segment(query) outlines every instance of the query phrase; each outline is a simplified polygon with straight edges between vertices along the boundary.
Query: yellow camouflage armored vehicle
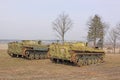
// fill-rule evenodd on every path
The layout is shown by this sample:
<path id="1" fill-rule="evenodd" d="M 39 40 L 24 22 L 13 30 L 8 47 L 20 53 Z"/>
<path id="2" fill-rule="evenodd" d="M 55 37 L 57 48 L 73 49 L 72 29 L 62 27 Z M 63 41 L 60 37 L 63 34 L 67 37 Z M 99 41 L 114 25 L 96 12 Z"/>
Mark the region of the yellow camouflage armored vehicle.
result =
<path id="1" fill-rule="evenodd" d="M 49 50 L 49 54 L 48 54 L 51 61 L 54 62 L 59 63 L 59 62 L 61 63 L 70 62 L 75 64 L 76 65 L 80 66 L 92 64 L 104 62 L 103 61 L 105 55 L 104 51 L 99 49 L 100 48 L 92 48 L 88 47 L 86 43 L 77 42 L 75 43 L 63 43 L 65 44 L 55 43 L 51 44 L 49 48 L 50 48 Z"/>
<path id="2" fill-rule="evenodd" d="M 40 59 L 47 58 L 48 46 L 47 45 L 43 45 L 42 46 L 41 41 L 29 40 L 23 40 L 20 42 L 12 42 L 8 43 L 8 54 L 13 57 L 24 57 L 28 59 Z"/>

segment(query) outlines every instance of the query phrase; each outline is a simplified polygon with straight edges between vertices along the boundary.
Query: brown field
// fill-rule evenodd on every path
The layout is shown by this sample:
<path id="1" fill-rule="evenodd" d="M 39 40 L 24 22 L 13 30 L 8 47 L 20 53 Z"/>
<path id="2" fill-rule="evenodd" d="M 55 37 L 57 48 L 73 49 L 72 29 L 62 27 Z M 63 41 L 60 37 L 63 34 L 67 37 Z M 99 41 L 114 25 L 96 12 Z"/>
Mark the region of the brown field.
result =
<path id="1" fill-rule="evenodd" d="M 52 63 L 49 59 L 41 60 L 28 60 L 20 58 L 11 58 L 7 53 L 7 51 L 5 47 L 3 49 L 0 45 L 0 80 L 120 80 L 120 54 L 106 54 L 105 61 L 104 63 L 99 64 L 95 64 L 87 66 L 80 67 L 68 65 L 58 64 Z M 6 46 L 5 44 L 4 46 Z"/>

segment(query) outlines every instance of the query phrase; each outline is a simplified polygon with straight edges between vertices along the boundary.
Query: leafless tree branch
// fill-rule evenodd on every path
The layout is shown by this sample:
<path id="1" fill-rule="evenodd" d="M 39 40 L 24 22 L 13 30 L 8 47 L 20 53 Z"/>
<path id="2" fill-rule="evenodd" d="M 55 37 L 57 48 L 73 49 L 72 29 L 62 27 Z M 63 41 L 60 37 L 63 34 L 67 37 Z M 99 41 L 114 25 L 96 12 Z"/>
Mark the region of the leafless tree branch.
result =
<path id="1" fill-rule="evenodd" d="M 53 22 L 53 30 L 57 32 L 58 33 L 57 37 L 58 35 L 60 39 L 61 38 L 64 43 L 64 37 L 66 32 L 71 29 L 73 23 L 72 22 L 68 15 L 63 13 L 64 14 L 59 15 L 57 19 Z"/>

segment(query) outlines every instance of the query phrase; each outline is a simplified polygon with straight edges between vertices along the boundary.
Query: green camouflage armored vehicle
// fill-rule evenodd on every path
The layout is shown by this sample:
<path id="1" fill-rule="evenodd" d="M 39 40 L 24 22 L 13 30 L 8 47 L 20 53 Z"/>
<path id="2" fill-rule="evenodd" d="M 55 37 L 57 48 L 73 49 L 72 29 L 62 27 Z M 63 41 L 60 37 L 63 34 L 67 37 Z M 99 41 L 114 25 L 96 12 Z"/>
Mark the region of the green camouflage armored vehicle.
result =
<path id="1" fill-rule="evenodd" d="M 92 48 L 88 47 L 85 43 L 77 42 L 75 43 L 63 43 L 65 44 L 55 43 L 51 44 L 49 48 L 50 48 L 49 51 L 49 58 L 50 58 L 52 62 L 59 63 L 64 63 L 69 62 L 79 66 L 87 65 L 92 64 L 104 62 L 103 61 L 105 55 L 104 51 L 97 48 Z"/>
<path id="2" fill-rule="evenodd" d="M 28 59 L 40 59 L 47 58 L 48 46 L 47 45 L 43 45 L 42 46 L 41 41 L 29 40 L 23 40 L 20 42 L 12 42 L 8 43 L 8 54 L 13 57 L 24 57 Z"/>

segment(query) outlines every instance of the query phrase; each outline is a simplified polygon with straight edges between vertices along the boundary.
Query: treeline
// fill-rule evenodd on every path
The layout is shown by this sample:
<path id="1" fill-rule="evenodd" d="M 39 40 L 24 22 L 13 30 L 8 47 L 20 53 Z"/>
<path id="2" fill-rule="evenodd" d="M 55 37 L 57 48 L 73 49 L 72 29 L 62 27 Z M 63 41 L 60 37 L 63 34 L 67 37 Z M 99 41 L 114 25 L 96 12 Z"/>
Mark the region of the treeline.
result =
<path id="1" fill-rule="evenodd" d="M 87 38 L 88 43 L 92 43 L 93 47 L 98 47 L 103 48 L 103 47 L 105 40 L 105 36 L 107 36 L 107 38 L 106 38 L 108 42 L 109 42 L 111 46 L 114 50 L 114 54 L 115 53 L 115 49 L 117 45 L 117 42 L 120 42 L 120 24 L 118 25 L 114 28 L 112 28 L 109 32 L 109 25 L 106 25 L 108 24 L 104 22 L 99 15 L 95 14 L 97 15 L 95 15 L 89 19 L 89 22 L 87 22 L 88 31 Z M 63 13 L 61 14 L 54 20 L 52 24 L 53 24 L 53 29 L 56 33 L 56 37 L 57 35 L 58 40 L 60 40 L 64 43 L 65 40 L 64 39 L 65 35 L 67 32 L 68 31 L 72 28 L 70 27 L 73 27 L 73 23 L 71 19 L 68 14 Z M 109 35 L 106 35 L 107 34 Z"/>

